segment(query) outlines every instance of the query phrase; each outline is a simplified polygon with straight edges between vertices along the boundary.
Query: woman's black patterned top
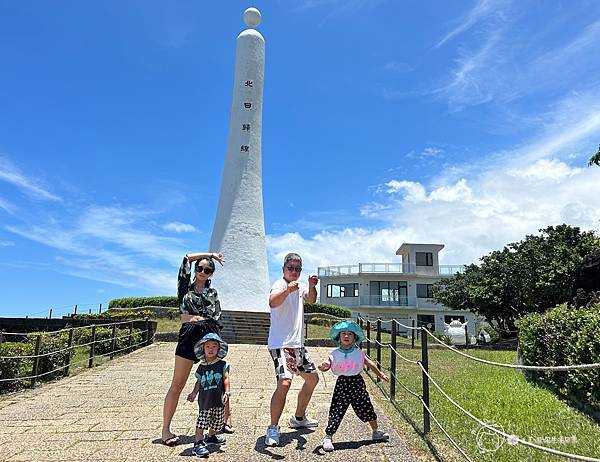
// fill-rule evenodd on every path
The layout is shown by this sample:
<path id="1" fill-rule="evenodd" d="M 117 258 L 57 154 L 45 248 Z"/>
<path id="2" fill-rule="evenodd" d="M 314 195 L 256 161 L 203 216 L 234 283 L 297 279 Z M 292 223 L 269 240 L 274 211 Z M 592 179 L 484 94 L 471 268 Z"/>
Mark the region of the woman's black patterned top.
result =
<path id="1" fill-rule="evenodd" d="M 201 293 L 197 293 L 191 280 L 191 266 L 187 257 L 184 257 L 178 273 L 177 289 L 180 312 L 181 314 L 196 315 L 212 319 L 218 321 L 221 316 L 221 309 L 217 291 L 212 288 L 205 288 Z"/>

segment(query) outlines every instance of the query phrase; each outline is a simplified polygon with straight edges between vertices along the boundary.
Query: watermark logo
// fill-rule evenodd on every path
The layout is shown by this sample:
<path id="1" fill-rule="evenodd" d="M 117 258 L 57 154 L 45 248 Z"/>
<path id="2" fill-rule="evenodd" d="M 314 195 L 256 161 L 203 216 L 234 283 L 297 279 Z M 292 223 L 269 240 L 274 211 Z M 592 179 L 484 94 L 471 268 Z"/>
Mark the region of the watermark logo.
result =
<path id="1" fill-rule="evenodd" d="M 486 422 L 487 426 L 480 426 L 478 430 L 473 430 L 475 437 L 477 447 L 480 453 L 493 453 L 497 451 L 506 443 L 510 446 L 518 445 L 519 441 L 519 437 L 512 434 L 504 435 L 497 432 L 505 433 L 503 427 L 499 424 Z M 553 446 L 569 444 L 577 444 L 577 436 L 561 436 L 557 437 L 541 436 L 535 437 L 530 435 L 526 440 L 542 446 Z"/>
<path id="2" fill-rule="evenodd" d="M 502 435 L 495 432 L 487 427 L 482 426 L 475 432 L 476 444 L 480 453 L 493 453 L 500 449 L 506 441 L 506 438 Z M 497 430 L 504 432 L 502 426 L 498 424 L 485 422 L 491 427 Z"/>

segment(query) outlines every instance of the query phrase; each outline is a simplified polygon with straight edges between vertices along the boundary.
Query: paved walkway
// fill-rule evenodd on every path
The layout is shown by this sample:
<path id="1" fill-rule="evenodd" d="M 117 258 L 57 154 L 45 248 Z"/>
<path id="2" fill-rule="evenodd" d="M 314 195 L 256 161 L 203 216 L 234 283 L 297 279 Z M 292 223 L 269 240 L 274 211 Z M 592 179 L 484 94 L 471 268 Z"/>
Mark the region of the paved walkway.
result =
<path id="1" fill-rule="evenodd" d="M 78 375 L 0 400 L 0 461 L 82 461 L 86 460 L 153 461 L 196 460 L 190 455 L 198 404 L 185 402 L 185 398 L 193 385 L 193 373 L 182 395 L 172 428 L 183 436 L 184 443 L 173 448 L 159 444 L 163 397 L 171 380 L 175 343 L 157 343 Z M 311 460 L 334 461 L 360 460 L 365 461 L 413 461 L 398 434 L 392 430 L 385 416 L 377 409 L 381 424 L 391 435 L 390 443 L 371 443 L 368 425 L 360 422 L 350 409 L 336 437 L 336 452 L 324 453 L 320 447 L 334 380 L 332 374 L 323 375 L 309 407 L 309 415 L 322 421 L 320 428 L 309 430 L 293 430 L 282 425 L 282 447 L 272 448 L 264 447 L 264 434 L 269 417 L 269 402 L 275 382 L 270 356 L 265 346 L 245 345 L 231 345 L 228 359 L 232 368 L 232 408 L 236 434 L 227 435 L 228 441 L 221 450 L 210 454 L 210 460 L 227 461 Z M 296 396 L 302 380 L 296 379 L 288 396 L 288 404 L 281 419 L 284 424 L 294 410 Z M 312 348 L 313 358 L 325 358 L 329 348 Z"/>

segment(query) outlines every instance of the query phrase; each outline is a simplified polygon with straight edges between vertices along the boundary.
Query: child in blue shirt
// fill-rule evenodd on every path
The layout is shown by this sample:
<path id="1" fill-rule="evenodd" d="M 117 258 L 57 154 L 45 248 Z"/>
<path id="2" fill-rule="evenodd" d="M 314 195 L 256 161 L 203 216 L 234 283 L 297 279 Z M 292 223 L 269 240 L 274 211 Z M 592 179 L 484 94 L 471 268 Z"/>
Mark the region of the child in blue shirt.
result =
<path id="1" fill-rule="evenodd" d="M 191 453 L 199 457 L 208 457 L 209 451 L 207 446 L 225 444 L 225 439 L 217 436 L 216 432 L 223 430 L 225 423 L 225 405 L 228 401 L 230 396 L 229 365 L 222 359 L 227 355 L 228 345 L 216 333 L 208 333 L 197 344 L 193 349 L 201 362 L 195 374 L 197 379 L 193 390 L 187 397 L 188 401 L 193 402 L 198 396 L 199 412 L 196 426 L 195 443 Z M 209 431 L 205 439 L 204 430 Z"/>

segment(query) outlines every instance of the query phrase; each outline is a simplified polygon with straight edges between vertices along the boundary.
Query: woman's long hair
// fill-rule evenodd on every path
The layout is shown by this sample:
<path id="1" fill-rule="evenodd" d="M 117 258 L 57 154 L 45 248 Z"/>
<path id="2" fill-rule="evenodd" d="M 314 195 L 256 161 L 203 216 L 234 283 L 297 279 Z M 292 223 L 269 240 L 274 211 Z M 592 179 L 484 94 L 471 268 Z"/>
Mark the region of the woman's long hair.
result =
<path id="1" fill-rule="evenodd" d="M 195 265 L 195 272 L 197 272 L 197 269 L 201 262 L 206 260 L 213 273 L 215 273 L 214 272 L 216 268 L 214 261 L 211 256 L 197 261 Z M 206 289 L 210 288 L 211 283 L 211 279 L 207 279 L 205 282 L 205 287 Z"/>

